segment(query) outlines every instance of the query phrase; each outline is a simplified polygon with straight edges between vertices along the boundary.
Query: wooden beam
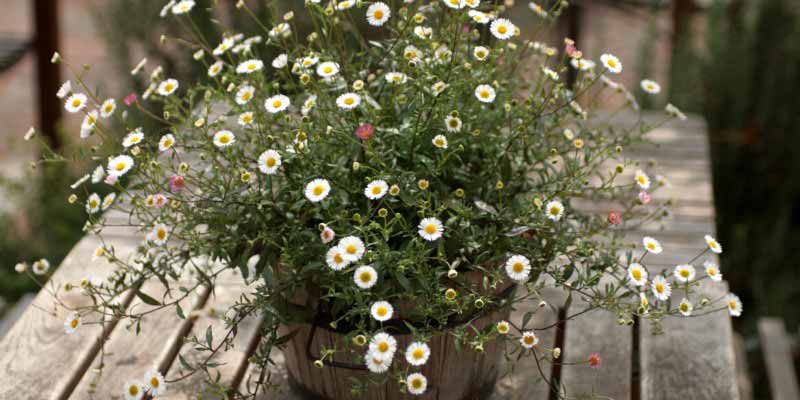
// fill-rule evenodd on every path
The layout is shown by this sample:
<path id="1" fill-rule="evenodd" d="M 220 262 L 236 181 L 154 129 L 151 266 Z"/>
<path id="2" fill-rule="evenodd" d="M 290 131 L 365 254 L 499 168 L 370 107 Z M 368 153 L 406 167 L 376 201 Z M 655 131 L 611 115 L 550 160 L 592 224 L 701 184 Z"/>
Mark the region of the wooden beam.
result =
<path id="1" fill-rule="evenodd" d="M 39 129 L 45 137 L 47 137 L 54 149 L 60 148 L 62 143 L 58 135 L 56 127 L 61 115 L 61 103 L 55 95 L 60 85 L 60 73 L 59 66 L 51 62 L 52 55 L 58 50 L 59 44 L 58 11 L 58 0 L 34 0 L 34 18 L 36 61 L 37 91 L 37 101 L 39 116 Z"/>
<path id="2" fill-rule="evenodd" d="M 778 318 L 763 318 L 758 321 L 758 330 L 770 384 L 771 398 L 775 400 L 800 400 L 800 392 L 792 357 L 791 346 L 782 320 Z"/>

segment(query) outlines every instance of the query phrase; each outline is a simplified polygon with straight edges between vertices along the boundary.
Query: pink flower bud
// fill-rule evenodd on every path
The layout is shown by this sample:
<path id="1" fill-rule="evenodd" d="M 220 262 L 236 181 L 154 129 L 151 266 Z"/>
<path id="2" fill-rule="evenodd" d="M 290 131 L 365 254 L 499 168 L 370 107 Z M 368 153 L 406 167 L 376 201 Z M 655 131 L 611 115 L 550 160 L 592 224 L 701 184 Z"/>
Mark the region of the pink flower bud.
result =
<path id="1" fill-rule="evenodd" d="M 137 95 L 136 94 L 132 92 L 124 98 L 124 103 L 126 106 L 130 106 L 134 103 L 135 103 L 137 99 Z"/>
<path id="2" fill-rule="evenodd" d="M 167 203 L 167 199 L 165 195 L 158 193 L 160 194 L 155 194 L 153 197 L 155 207 L 160 208 L 164 207 Z"/>
<path id="3" fill-rule="evenodd" d="M 108 174 L 110 175 L 108 175 L 105 177 L 104 182 L 109 185 L 113 185 L 117 182 L 118 178 L 117 176 Z"/>
<path id="4" fill-rule="evenodd" d="M 174 193 L 180 192 L 183 188 L 185 182 L 183 177 L 179 175 L 174 175 L 169 179 L 170 190 Z"/>
<path id="5" fill-rule="evenodd" d="M 331 228 L 327 227 L 325 227 L 323 231 L 322 231 L 320 235 L 321 241 L 325 244 L 330 243 L 335 237 L 335 233 Z"/>
<path id="6" fill-rule="evenodd" d="M 362 124 L 357 128 L 355 133 L 357 137 L 363 140 L 368 140 L 373 136 L 374 132 L 374 127 L 370 124 Z"/>
<path id="7" fill-rule="evenodd" d="M 643 203 L 641 204 L 647 204 L 651 202 L 651 197 L 648 193 L 644 191 L 640 191 L 638 195 L 639 200 Z"/>
<path id="8" fill-rule="evenodd" d="M 621 217 L 619 213 L 615 212 L 609 212 L 608 215 L 608 222 L 613 225 L 617 225 L 621 223 Z"/>
<path id="9" fill-rule="evenodd" d="M 600 368 L 602 364 L 602 360 L 599 354 L 597 353 L 591 353 L 588 358 L 588 362 L 591 368 Z"/>

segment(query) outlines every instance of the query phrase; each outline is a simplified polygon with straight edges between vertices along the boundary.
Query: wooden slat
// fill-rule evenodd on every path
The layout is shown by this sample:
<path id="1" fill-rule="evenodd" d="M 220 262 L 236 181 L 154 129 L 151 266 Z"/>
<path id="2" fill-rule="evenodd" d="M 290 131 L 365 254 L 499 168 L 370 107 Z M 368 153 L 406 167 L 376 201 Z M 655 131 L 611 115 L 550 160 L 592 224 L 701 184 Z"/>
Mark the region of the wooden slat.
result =
<path id="1" fill-rule="evenodd" d="M 261 320 L 258 314 L 243 320 L 239 325 L 232 347 L 218 352 L 210 361 L 221 365 L 210 369 L 212 380 L 216 380 L 218 373 L 221 378 L 216 383 L 220 385 L 214 388 L 208 387 L 205 374 L 199 372 L 186 379 L 171 384 L 166 395 L 158 398 L 171 400 L 194 399 L 200 397 L 209 399 L 224 398 L 219 395 L 226 392 L 232 387 L 237 387 L 243 378 L 253 346 L 253 342 L 258 340 L 259 328 Z M 242 294 L 252 291 L 252 287 L 248 287 L 238 274 L 226 273 L 218 279 L 213 293 L 203 309 L 198 312 L 198 317 L 189 336 L 204 337 L 207 328 L 211 327 L 216 347 L 229 331 L 224 325 L 223 317 L 231 306 L 235 304 Z M 196 351 L 188 341 L 180 350 L 181 356 L 192 365 L 197 361 L 205 360 L 208 356 L 207 352 Z M 167 375 L 167 380 L 171 381 L 188 373 L 179 363 L 175 362 Z"/>
<path id="2" fill-rule="evenodd" d="M 717 400 L 721 399 L 732 400 L 740 399 L 737 387 L 733 335 L 730 317 L 723 311 L 690 318 L 682 317 L 667 317 L 661 321 L 665 334 L 654 335 L 651 325 L 645 322 L 641 324 L 640 343 L 640 353 L 642 377 L 641 392 L 641 400 Z M 727 294 L 727 284 L 723 282 L 705 282 L 701 287 L 701 291 L 712 300 Z M 673 305 L 679 302 L 684 294 L 675 289 L 672 298 Z"/>
<path id="3" fill-rule="evenodd" d="M 66 398 L 86 367 L 86 356 L 97 352 L 99 343 L 96 338 L 102 333 L 99 325 L 84 324 L 74 335 L 64 334 L 63 322 L 68 312 L 62 308 L 54 309 L 54 300 L 47 291 L 39 291 L 31 305 L 10 330 L 0 343 L 0 398 L 29 399 L 33 400 Z M 104 260 L 91 261 L 91 253 L 101 242 L 95 237 L 87 236 L 78 243 L 51 278 L 52 285 L 61 286 L 68 281 L 76 285 L 82 277 L 92 276 L 103 278 L 114 271 Z M 117 254 L 123 258 L 133 250 L 135 242 L 119 240 L 115 242 Z M 86 299 L 76 293 L 65 295 L 63 301 L 76 306 Z"/>
<path id="4" fill-rule="evenodd" d="M 546 383 L 552 380 L 552 364 L 541 360 L 538 367 L 535 359 L 531 357 L 525 357 L 515 364 L 513 373 L 502 377 L 496 384 L 495 391 L 489 399 L 494 400 L 512 400 L 545 399 L 549 397 L 552 388 Z M 549 305 L 538 310 L 539 306 L 535 300 L 530 300 L 510 315 L 511 321 L 520 326 L 525 313 L 531 311 L 536 311 L 528 326 L 534 328 L 534 332 L 540 340 L 536 354 L 539 358 L 550 359 L 550 350 L 556 347 L 557 326 L 552 326 L 557 323 L 560 309 L 563 305 L 565 294 L 561 291 L 550 288 L 542 291 L 541 296 Z M 542 373 L 538 372 L 541 366 Z"/>
<path id="5" fill-rule="evenodd" d="M 566 322 L 564 346 L 564 362 L 583 362 L 578 365 L 565 365 L 561 372 L 561 382 L 567 398 L 588 398 L 592 393 L 617 400 L 631 399 L 632 350 L 632 330 L 630 326 L 617 324 L 617 316 L 604 310 L 597 309 Z M 598 353 L 602 360 L 602 367 L 593 369 L 586 362 L 591 353 Z M 572 314 L 586 309 L 587 305 L 577 301 L 568 312 Z"/>
<path id="6" fill-rule="evenodd" d="M 800 400 L 797 377 L 792 356 L 791 346 L 785 328 L 783 321 L 779 318 L 768 317 L 759 319 L 758 324 L 758 331 L 769 378 L 771 395 L 773 400 Z"/>
<path id="7" fill-rule="evenodd" d="M 20 298 L 7 310 L 3 310 L 2 317 L 0 321 L 0 339 L 2 339 L 5 335 L 27 309 L 33 301 L 36 295 L 28 293 Z"/>
<path id="8" fill-rule="evenodd" d="M 747 353 L 745 341 L 741 335 L 734 333 L 734 346 L 736 361 L 737 382 L 741 400 L 753 400 L 753 393 L 752 382 L 749 375 L 749 369 L 747 359 Z"/>

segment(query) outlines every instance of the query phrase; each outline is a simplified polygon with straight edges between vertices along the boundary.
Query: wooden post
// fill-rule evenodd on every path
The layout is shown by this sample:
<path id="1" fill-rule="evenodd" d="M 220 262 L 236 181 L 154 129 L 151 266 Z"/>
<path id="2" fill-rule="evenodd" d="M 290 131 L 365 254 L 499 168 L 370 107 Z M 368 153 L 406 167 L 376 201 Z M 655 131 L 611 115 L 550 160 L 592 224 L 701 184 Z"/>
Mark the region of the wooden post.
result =
<path id="1" fill-rule="evenodd" d="M 685 38 L 690 26 L 692 12 L 694 7 L 693 0 L 674 0 L 672 20 L 673 28 L 672 42 L 673 50 L 683 44 L 682 42 Z"/>
<path id="2" fill-rule="evenodd" d="M 575 41 L 578 48 L 581 47 L 580 35 L 581 27 L 581 19 L 582 7 L 579 2 L 572 2 L 566 12 L 566 33 L 567 37 Z M 577 78 L 577 70 L 567 65 L 567 83 L 570 88 L 575 85 Z"/>
<path id="3" fill-rule="evenodd" d="M 36 61 L 37 91 L 37 101 L 39 116 L 39 129 L 49 140 L 54 149 L 60 148 L 62 144 L 57 132 L 56 127 L 61 115 L 61 103 L 55 95 L 60 85 L 60 71 L 58 65 L 51 63 L 51 56 L 57 51 L 59 39 L 58 18 L 58 0 L 34 0 L 34 18 Z"/>

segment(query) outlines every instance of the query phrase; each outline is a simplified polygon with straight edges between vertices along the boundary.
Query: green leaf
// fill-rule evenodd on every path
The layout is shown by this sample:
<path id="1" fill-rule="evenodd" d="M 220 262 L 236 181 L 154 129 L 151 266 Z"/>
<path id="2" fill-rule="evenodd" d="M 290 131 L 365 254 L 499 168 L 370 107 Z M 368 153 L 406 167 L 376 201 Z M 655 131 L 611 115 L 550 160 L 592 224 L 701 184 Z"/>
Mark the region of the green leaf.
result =
<path id="1" fill-rule="evenodd" d="M 159 301 L 152 297 L 146 294 L 140 290 L 137 290 L 136 295 L 146 304 L 156 306 L 162 305 Z"/>
<path id="2" fill-rule="evenodd" d="M 183 310 L 180 304 L 176 304 L 176 312 L 179 318 L 181 319 L 185 319 L 185 315 Z"/>
<path id="3" fill-rule="evenodd" d="M 213 343 L 213 331 L 211 325 L 209 325 L 206 330 L 205 337 L 206 342 L 209 348 L 211 348 Z"/>

